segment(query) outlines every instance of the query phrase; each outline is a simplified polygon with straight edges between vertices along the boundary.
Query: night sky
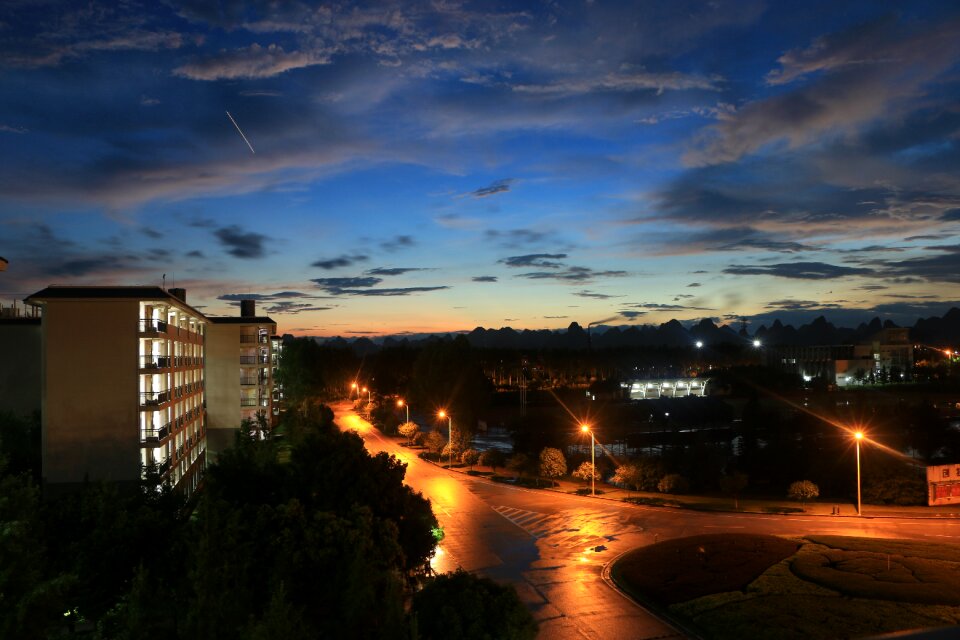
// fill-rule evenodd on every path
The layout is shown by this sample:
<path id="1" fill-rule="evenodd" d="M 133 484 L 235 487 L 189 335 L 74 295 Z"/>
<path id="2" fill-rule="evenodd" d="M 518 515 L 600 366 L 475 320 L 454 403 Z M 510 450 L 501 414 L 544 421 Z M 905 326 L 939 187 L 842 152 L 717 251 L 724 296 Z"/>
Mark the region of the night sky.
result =
<path id="1" fill-rule="evenodd" d="M 0 276 L 0 301 L 7 303 L 51 284 L 150 284 L 186 287 L 189 302 L 211 314 L 236 314 L 235 300 L 254 296 L 285 332 L 303 335 L 348 335 L 465 330 L 484 327 L 561 328 L 572 322 L 649 323 L 702 318 L 801 321 L 822 314 L 842 325 L 880 316 L 910 325 L 919 316 L 940 315 L 960 300 L 960 4 L 954 2 L 444 2 L 427 3 L 173 2 L 74 3 L 6 0 L 0 7 L 0 253 L 10 264 Z"/>

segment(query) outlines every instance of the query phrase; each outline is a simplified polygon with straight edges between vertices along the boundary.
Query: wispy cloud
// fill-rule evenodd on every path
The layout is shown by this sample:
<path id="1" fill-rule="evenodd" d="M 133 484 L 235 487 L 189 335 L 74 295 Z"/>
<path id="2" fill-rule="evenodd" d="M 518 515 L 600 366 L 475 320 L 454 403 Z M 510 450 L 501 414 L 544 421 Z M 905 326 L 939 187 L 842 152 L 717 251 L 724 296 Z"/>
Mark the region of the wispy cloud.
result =
<path id="1" fill-rule="evenodd" d="M 871 275 L 875 272 L 871 269 L 848 267 L 819 262 L 798 262 L 796 263 L 783 263 L 767 265 L 733 265 L 723 270 L 724 273 L 735 275 L 764 275 L 792 279 L 813 280 L 830 279 L 861 275 Z"/>
<path id="2" fill-rule="evenodd" d="M 528 254 L 508 257 L 497 261 L 509 267 L 518 268 L 526 268 L 533 267 L 557 269 L 562 267 L 563 263 L 557 261 L 567 258 L 567 254 L 563 253 L 550 254 L 544 253 L 538 254 Z"/>
<path id="3" fill-rule="evenodd" d="M 175 74 L 189 79 L 206 81 L 244 79 L 268 78 L 290 70 L 317 65 L 327 64 L 331 61 L 328 54 L 316 51 L 284 51 L 282 47 L 272 43 L 265 47 L 255 43 L 246 48 L 224 51 L 200 60 L 192 61 L 174 69 Z"/>
<path id="4" fill-rule="evenodd" d="M 264 257 L 266 253 L 264 245 L 268 239 L 265 235 L 249 231 L 245 231 L 237 225 L 231 225 L 216 230 L 214 234 L 230 255 L 243 259 L 256 259 Z"/>
<path id="5" fill-rule="evenodd" d="M 351 266 L 359 262 L 367 261 L 370 257 L 360 254 L 348 255 L 344 254 L 335 258 L 322 259 L 312 262 L 310 266 L 326 270 L 331 270 L 343 267 Z"/>
<path id="6" fill-rule="evenodd" d="M 487 186 L 475 190 L 470 193 L 473 197 L 478 198 L 488 197 L 490 196 L 509 191 L 514 180 L 511 178 L 498 180 Z"/>

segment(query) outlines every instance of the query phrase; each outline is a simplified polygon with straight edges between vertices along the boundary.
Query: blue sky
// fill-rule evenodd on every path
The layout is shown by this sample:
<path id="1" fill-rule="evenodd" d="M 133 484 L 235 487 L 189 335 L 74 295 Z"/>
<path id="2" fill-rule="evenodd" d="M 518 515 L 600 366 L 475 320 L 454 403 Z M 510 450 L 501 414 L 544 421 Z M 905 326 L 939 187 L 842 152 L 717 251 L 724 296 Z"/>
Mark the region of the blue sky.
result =
<path id="1" fill-rule="evenodd" d="M 188 289 L 189 301 L 211 314 L 234 313 L 237 298 L 253 295 L 287 333 L 345 335 L 465 330 L 475 327 L 562 328 L 571 322 L 646 323 L 704 318 L 799 321 L 822 313 L 844 324 L 878 315 L 904 323 L 960 305 L 960 8 L 950 2 L 639 2 L 435 3 L 174 2 L 74 3 L 8 0 L 0 8 L 0 251 L 11 264 L 0 276 L 0 300 L 18 299 L 49 284 L 161 284 L 162 275 Z M 252 146 L 252 152 L 227 115 L 228 110 Z"/>

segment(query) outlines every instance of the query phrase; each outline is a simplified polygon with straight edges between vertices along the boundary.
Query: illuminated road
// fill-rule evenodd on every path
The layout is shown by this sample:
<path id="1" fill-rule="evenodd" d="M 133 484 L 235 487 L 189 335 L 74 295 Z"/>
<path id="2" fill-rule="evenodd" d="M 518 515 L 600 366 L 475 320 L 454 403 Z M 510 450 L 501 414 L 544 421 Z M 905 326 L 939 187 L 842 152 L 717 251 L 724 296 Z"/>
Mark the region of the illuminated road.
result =
<path id="1" fill-rule="evenodd" d="M 384 451 L 395 455 L 407 464 L 406 482 L 429 498 L 446 535 L 433 566 L 440 572 L 461 568 L 514 584 L 541 624 L 541 638 L 631 638 L 635 639 L 682 638 L 682 634 L 606 585 L 601 575 L 604 565 L 622 552 L 659 540 L 705 533 L 740 532 L 799 535 L 830 534 L 916 539 L 960 543 L 960 520 L 780 516 L 753 514 L 724 514 L 645 507 L 581 496 L 527 490 L 448 471 L 423 461 L 392 438 L 386 438 L 350 410 L 348 403 L 334 407 L 340 427 L 358 431 L 371 452 Z"/>

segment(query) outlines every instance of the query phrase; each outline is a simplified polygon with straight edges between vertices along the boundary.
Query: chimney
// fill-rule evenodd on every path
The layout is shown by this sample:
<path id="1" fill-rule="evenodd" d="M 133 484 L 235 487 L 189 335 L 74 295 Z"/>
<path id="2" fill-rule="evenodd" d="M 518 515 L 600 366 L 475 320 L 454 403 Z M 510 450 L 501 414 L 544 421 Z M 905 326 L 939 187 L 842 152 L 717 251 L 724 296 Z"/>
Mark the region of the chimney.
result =
<path id="1" fill-rule="evenodd" d="M 252 299 L 245 299 L 240 301 L 240 315 L 245 318 L 250 317 L 256 317 L 256 301 Z"/>
<path id="2" fill-rule="evenodd" d="M 168 293 L 185 303 L 186 303 L 186 290 L 183 288 L 168 288 Z"/>

